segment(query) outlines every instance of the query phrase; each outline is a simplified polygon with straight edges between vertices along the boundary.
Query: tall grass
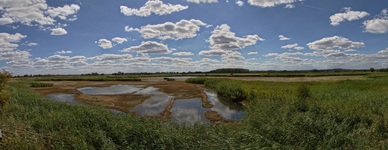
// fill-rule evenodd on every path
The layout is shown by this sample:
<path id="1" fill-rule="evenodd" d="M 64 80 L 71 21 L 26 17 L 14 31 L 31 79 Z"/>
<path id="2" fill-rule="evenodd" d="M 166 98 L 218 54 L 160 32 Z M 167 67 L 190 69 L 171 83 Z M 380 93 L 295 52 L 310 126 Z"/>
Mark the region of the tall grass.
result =
<path id="1" fill-rule="evenodd" d="M 223 97 L 241 95 L 248 103 L 245 109 L 247 113 L 246 117 L 240 122 L 230 124 L 183 126 L 148 118 L 141 118 L 129 115 L 115 114 L 109 111 L 98 107 L 69 105 L 48 100 L 30 89 L 27 84 L 14 82 L 11 86 L 7 86 L 11 96 L 9 104 L 0 109 L 0 127 L 3 131 L 4 138 L 0 143 L 0 149 L 260 149 L 264 148 L 271 149 L 388 149 L 388 94 L 388 77 L 380 77 L 368 80 L 352 81 L 351 80 L 301 83 L 286 83 L 255 81 L 251 82 L 222 79 L 198 79 L 192 82 L 203 82 L 206 86 L 211 87 L 222 93 Z"/>

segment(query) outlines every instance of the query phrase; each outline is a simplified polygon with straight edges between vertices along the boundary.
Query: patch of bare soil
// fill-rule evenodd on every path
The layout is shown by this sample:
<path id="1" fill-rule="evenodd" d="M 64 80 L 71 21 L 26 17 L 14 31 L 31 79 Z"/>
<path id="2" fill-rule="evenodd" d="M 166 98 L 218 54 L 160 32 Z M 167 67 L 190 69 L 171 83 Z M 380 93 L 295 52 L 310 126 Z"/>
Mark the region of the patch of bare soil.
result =
<path id="1" fill-rule="evenodd" d="M 215 111 L 209 111 L 205 112 L 205 117 L 210 120 L 210 121 L 215 122 L 223 121 L 224 119 L 222 116 Z"/>

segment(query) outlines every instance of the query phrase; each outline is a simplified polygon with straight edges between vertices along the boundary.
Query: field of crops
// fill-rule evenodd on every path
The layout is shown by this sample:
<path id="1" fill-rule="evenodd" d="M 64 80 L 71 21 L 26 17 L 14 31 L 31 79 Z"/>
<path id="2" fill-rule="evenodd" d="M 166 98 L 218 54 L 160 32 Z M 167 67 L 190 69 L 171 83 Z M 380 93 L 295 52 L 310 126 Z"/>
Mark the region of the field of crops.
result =
<path id="1" fill-rule="evenodd" d="M 247 116 L 241 121 L 234 123 L 187 126 L 177 125 L 167 121 L 162 121 L 149 118 L 142 118 L 130 115 L 116 114 L 98 107 L 69 105 L 48 100 L 29 88 L 28 82 L 22 81 L 13 82 L 4 88 L 10 93 L 10 98 L 7 104 L 0 109 L 0 128 L 3 132 L 3 138 L 0 142 L 0 149 L 140 149 L 240 149 L 255 148 L 290 149 L 388 149 L 388 74 L 375 74 L 367 76 L 367 80 L 352 80 L 313 82 L 292 82 L 242 81 L 227 79 L 203 78 L 190 78 L 185 82 L 201 84 L 216 90 L 219 95 L 225 99 L 235 102 L 243 101 L 246 105 Z"/>

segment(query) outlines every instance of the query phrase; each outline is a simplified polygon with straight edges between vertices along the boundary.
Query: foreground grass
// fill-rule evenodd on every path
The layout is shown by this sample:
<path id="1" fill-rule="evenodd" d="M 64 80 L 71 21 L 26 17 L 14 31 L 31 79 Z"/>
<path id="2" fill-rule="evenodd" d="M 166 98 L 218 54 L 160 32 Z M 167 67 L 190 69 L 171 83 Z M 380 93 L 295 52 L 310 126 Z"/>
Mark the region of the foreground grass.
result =
<path id="1" fill-rule="evenodd" d="M 8 87 L 11 97 L 9 104 L 0 109 L 0 127 L 3 131 L 4 138 L 0 142 L 0 149 L 194 149 L 237 149 L 260 148 L 289 149 L 331 149 L 335 148 L 348 149 L 388 149 L 388 94 L 388 79 L 385 75 L 361 81 L 312 82 L 308 83 L 283 83 L 258 81 L 248 82 L 224 79 L 191 79 L 187 82 L 199 83 L 215 89 L 223 97 L 233 101 L 246 100 L 248 104 L 246 109 L 247 115 L 241 122 L 232 124 L 212 125 L 181 126 L 162 121 L 125 115 L 115 114 L 105 109 L 89 106 L 74 106 L 50 101 L 28 88 L 28 84 L 20 83 L 13 83 Z"/>

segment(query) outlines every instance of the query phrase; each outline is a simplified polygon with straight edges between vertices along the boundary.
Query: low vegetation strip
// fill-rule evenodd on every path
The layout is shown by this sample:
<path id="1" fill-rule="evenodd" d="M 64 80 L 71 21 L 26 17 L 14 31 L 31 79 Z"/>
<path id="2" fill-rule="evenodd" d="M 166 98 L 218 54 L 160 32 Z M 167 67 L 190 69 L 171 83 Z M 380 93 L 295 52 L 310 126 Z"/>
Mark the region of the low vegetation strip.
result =
<path id="1" fill-rule="evenodd" d="M 141 79 L 139 78 L 131 78 L 133 77 L 125 78 L 120 78 L 102 77 L 86 77 L 79 76 L 75 77 L 50 77 L 36 78 L 33 80 L 38 81 L 141 81 Z"/>
<path id="2" fill-rule="evenodd" d="M 3 138 L 0 142 L 0 149 L 258 149 L 262 148 L 283 149 L 388 149 L 388 143 L 388 82 L 388 75 L 366 80 L 354 80 L 294 83 L 287 83 L 256 81 L 252 82 L 210 78 L 202 79 L 190 79 L 186 82 L 201 83 L 220 91 L 225 86 L 223 97 L 242 96 L 248 103 L 246 107 L 247 115 L 242 121 L 232 124 L 181 126 L 166 121 L 162 121 L 149 118 L 141 118 L 130 115 L 116 114 L 98 107 L 69 105 L 48 100 L 30 89 L 28 82 L 13 82 L 5 88 L 11 93 L 9 103 L 0 109 L 0 127 L 3 132 Z"/>
<path id="3" fill-rule="evenodd" d="M 36 82 L 30 82 L 29 85 L 30 83 L 30 87 L 51 87 L 55 85 L 52 83 L 37 82 Z"/>

